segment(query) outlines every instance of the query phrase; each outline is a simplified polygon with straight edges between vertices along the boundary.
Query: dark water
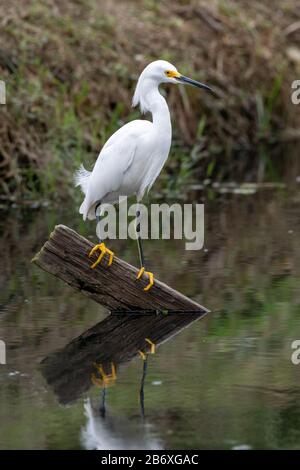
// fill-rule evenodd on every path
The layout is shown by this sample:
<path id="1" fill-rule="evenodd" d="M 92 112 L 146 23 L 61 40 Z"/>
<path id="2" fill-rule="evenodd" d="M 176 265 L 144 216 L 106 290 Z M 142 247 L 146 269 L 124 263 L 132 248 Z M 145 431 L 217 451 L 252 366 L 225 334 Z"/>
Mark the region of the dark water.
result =
<path id="1" fill-rule="evenodd" d="M 229 449 L 234 448 L 300 448 L 300 367 L 291 363 L 291 343 L 300 338 L 300 245 L 300 194 L 298 189 L 288 194 L 284 191 L 262 191 L 255 195 L 237 195 L 205 204 L 206 226 L 205 249 L 198 252 L 186 251 L 182 241 L 147 241 L 145 247 L 150 266 L 158 277 L 210 309 L 211 313 L 159 347 L 155 355 L 149 356 L 144 391 L 145 420 L 141 418 L 139 393 L 144 361 L 137 359 L 118 369 L 115 384 L 106 389 L 106 417 L 101 417 L 102 389 L 93 384 L 82 394 L 76 389 L 77 399 L 63 406 L 41 372 L 40 362 L 52 353 L 64 347 L 73 339 L 105 318 L 106 312 L 98 305 L 31 264 L 30 259 L 39 249 L 56 223 L 64 223 L 93 238 L 95 229 L 92 223 L 83 225 L 71 204 L 67 211 L 44 209 L 23 213 L 14 208 L 1 223 L 1 283 L 0 338 L 7 344 L 7 365 L 0 365 L 0 449 L 27 448 L 46 449 L 111 448 Z M 119 256 L 134 264 L 138 264 L 135 241 L 114 241 L 110 245 Z M 65 378 L 67 387 L 72 378 L 69 370 Z M 59 367 L 69 369 L 62 359 Z"/>

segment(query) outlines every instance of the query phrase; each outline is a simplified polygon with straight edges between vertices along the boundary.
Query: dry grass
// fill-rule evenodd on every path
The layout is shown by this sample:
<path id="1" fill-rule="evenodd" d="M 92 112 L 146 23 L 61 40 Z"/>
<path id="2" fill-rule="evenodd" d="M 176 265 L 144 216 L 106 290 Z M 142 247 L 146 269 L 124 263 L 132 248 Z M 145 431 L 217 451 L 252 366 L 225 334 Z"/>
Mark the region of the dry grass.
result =
<path id="1" fill-rule="evenodd" d="M 291 51 L 299 48 L 300 30 L 297 26 L 300 16 L 300 7 L 292 0 L 256 1 L 236 0 L 188 1 L 82 0 L 62 1 L 12 0 L 0 6 L 0 73 L 7 84 L 7 105 L 0 108 L 0 191 L 8 197 L 13 194 L 26 197 L 57 192 L 57 187 L 68 188 L 73 168 L 82 160 L 93 162 L 102 143 L 132 112 L 130 105 L 135 80 L 145 64 L 154 59 L 163 58 L 174 62 L 182 72 L 212 85 L 219 95 L 217 99 L 195 90 L 172 87 L 166 90 L 175 125 L 175 158 L 170 160 L 169 174 L 199 175 L 199 167 L 202 174 L 225 178 L 238 168 L 245 178 L 251 179 L 256 172 L 246 158 L 243 164 L 233 156 L 233 151 L 248 150 L 279 135 L 279 131 L 287 127 L 298 128 L 300 115 L 290 101 L 290 85 L 300 71 L 299 61 Z M 186 161 L 192 154 L 192 164 Z"/>

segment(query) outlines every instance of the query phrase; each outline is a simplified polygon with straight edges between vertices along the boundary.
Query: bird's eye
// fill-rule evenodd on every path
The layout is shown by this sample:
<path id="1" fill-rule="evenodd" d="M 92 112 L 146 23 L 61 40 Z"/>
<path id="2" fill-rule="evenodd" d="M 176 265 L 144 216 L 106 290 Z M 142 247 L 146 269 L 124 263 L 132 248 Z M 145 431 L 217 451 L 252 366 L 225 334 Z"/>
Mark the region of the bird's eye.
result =
<path id="1" fill-rule="evenodd" d="M 171 75 L 171 71 L 167 71 L 169 70 L 165 71 L 165 75 L 168 77 L 172 76 Z"/>

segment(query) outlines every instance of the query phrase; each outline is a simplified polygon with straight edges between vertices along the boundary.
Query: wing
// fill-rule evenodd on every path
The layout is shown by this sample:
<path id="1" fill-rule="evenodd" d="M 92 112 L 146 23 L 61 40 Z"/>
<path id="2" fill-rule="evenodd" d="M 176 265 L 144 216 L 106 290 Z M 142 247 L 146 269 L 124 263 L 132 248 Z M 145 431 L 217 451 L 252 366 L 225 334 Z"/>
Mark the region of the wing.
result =
<path id="1" fill-rule="evenodd" d="M 137 139 L 150 130 L 153 126 L 152 122 L 145 120 L 135 120 L 128 123 L 116 131 L 107 141 L 103 147 L 101 152 L 99 156 L 101 155 L 103 151 L 107 149 L 112 145 L 116 144 L 124 139 L 128 138 Z"/>
<path id="2" fill-rule="evenodd" d="M 120 187 L 124 178 L 124 174 L 128 171 L 132 164 L 135 155 L 139 137 L 149 130 L 149 126 L 152 126 L 152 123 L 148 121 L 137 120 L 127 124 L 118 130 L 106 143 L 100 153 L 89 179 L 86 195 L 79 212 L 83 215 L 84 221 L 88 215 L 90 219 L 95 217 L 93 214 L 88 214 L 91 208 L 96 202 L 100 201 L 108 194 L 117 191 Z"/>

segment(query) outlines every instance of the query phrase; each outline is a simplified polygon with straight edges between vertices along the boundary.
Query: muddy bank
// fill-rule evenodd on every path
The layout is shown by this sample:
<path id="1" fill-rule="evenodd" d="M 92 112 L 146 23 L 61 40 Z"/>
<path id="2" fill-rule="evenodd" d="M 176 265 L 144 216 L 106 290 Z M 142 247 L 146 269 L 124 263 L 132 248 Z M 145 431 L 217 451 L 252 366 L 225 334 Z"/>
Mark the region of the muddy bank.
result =
<path id="1" fill-rule="evenodd" d="M 71 173 L 81 160 L 92 164 L 106 138 L 126 121 L 139 115 L 131 107 L 131 97 L 139 73 L 149 61 L 159 58 L 173 61 L 182 72 L 212 85 L 218 94 L 217 98 L 193 90 L 176 87 L 165 88 L 174 123 L 174 144 L 163 184 L 168 187 L 168 176 L 175 179 L 174 185 L 185 179 L 212 177 L 219 180 L 229 179 L 235 173 L 240 179 L 251 180 L 260 175 L 259 169 L 265 160 L 264 143 L 288 139 L 296 134 L 299 127 L 299 111 L 290 101 L 291 82 L 296 79 L 300 64 L 300 30 L 297 26 L 300 16 L 300 9 L 292 0 L 260 1 L 229 0 L 197 1 L 126 1 L 121 2 L 86 0 L 62 2 L 55 0 L 39 1 L 15 0 L 1 6 L 0 73 L 7 86 L 7 105 L 0 108 L 0 191 L 6 198 L 13 194 L 34 200 L 44 194 L 51 197 L 64 196 L 71 191 Z M 261 180 L 273 178 L 271 174 L 262 173 Z M 243 159 L 236 157 L 242 153 Z"/>

